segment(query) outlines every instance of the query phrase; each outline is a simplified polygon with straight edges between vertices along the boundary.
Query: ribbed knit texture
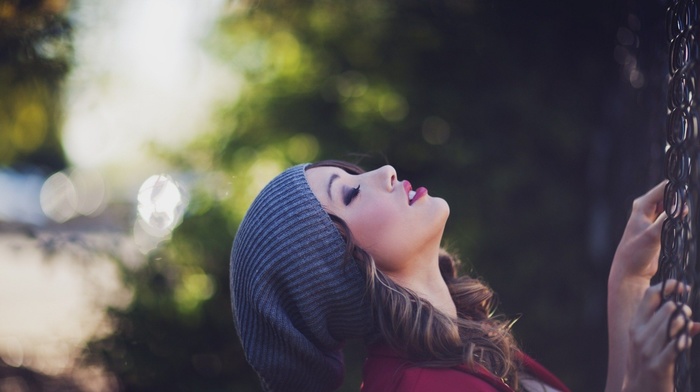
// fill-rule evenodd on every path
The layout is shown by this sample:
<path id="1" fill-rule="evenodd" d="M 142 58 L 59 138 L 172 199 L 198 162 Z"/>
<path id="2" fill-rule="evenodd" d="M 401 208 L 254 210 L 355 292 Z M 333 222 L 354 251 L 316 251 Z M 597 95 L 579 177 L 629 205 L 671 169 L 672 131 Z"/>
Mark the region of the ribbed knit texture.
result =
<path id="1" fill-rule="evenodd" d="M 305 165 L 298 165 L 287 170 L 271 181 L 255 199 L 240 225 L 233 244 L 230 269 L 230 286 L 235 325 L 248 361 L 260 376 L 264 390 L 272 391 L 332 391 L 340 386 L 345 372 L 341 348 L 345 339 L 364 337 L 371 331 L 371 314 L 368 303 L 364 298 L 365 282 L 357 265 L 344 261 L 344 241 L 308 185 L 304 172 Z"/>

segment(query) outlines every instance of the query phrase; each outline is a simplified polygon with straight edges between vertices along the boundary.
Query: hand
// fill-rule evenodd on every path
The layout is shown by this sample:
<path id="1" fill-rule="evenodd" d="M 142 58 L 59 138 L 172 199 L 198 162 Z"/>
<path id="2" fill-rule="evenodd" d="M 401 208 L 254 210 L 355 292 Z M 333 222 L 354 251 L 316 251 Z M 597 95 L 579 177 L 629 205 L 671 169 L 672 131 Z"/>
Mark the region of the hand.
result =
<path id="1" fill-rule="evenodd" d="M 649 392 L 674 392 L 674 366 L 678 351 L 688 350 L 691 345 L 692 337 L 700 333 L 700 323 L 691 321 L 686 325 L 682 314 L 675 313 L 677 305 L 670 301 L 662 305 L 661 284 L 657 284 L 647 290 L 630 327 L 630 342 L 627 369 L 627 380 L 622 391 Z M 668 280 L 664 288 L 665 297 L 677 291 L 688 291 L 690 287 L 678 285 L 675 280 Z M 691 309 L 687 305 L 683 305 L 681 310 L 689 320 L 692 315 Z"/>
<path id="2" fill-rule="evenodd" d="M 610 274 L 611 279 L 617 282 L 628 281 L 637 281 L 646 288 L 650 280 L 657 270 L 660 247 L 661 230 L 667 214 L 663 211 L 663 198 L 666 181 L 664 181 L 634 201 L 631 214 L 615 254 Z"/>
<path id="3" fill-rule="evenodd" d="M 608 282 L 608 327 L 609 345 L 608 368 L 605 392 L 619 392 L 627 375 L 627 366 L 630 350 L 630 329 L 632 322 L 650 284 L 651 279 L 658 269 L 661 231 L 666 215 L 663 211 L 663 201 L 665 182 L 662 182 L 642 196 L 634 201 L 631 214 L 613 259 Z"/>

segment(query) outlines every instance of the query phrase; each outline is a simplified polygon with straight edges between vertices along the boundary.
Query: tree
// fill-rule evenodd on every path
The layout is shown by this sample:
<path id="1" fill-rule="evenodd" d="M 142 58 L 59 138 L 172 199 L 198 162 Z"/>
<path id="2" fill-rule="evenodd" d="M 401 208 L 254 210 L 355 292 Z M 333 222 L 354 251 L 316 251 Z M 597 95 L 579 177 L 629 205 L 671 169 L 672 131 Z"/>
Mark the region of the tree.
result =
<path id="1" fill-rule="evenodd" d="M 60 142 L 61 112 L 61 86 L 70 64 L 72 54 L 70 25 L 64 14 L 65 5 L 45 1 L 1 0 L 0 5 L 0 92 L 0 165 L 34 165 L 50 171 L 62 170 L 67 164 Z"/>

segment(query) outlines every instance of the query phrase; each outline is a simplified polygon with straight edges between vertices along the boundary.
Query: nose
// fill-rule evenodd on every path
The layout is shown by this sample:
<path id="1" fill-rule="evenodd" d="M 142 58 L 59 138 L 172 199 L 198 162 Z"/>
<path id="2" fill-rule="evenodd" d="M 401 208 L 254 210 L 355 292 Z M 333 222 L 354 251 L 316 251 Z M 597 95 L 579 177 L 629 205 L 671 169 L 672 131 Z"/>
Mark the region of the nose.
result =
<path id="1" fill-rule="evenodd" d="M 380 186 L 385 188 L 389 191 L 393 190 L 394 184 L 396 182 L 397 178 L 396 170 L 390 165 L 385 165 L 371 172 Z"/>

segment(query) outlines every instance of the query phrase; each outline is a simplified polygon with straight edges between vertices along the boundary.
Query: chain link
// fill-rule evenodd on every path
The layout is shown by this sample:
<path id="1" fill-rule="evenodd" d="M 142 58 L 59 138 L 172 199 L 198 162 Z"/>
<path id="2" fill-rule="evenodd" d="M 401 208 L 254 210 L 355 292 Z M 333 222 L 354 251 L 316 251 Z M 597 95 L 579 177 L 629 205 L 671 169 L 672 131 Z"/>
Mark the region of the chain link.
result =
<path id="1" fill-rule="evenodd" d="M 690 350 L 681 351 L 682 335 L 687 335 L 690 320 L 681 309 L 684 304 L 690 305 L 696 315 L 700 313 L 700 291 L 694 284 L 700 281 L 700 264 L 697 259 L 700 237 L 696 227 L 700 220 L 700 135 L 698 111 L 698 102 L 699 48 L 698 44 L 699 30 L 698 5 L 695 0 L 669 0 L 666 14 L 667 38 L 669 42 L 669 70 L 670 76 L 667 101 L 667 128 L 666 175 L 669 180 L 665 190 L 664 209 L 668 216 L 662 229 L 660 264 L 658 275 L 665 286 L 667 279 L 675 279 L 678 283 L 691 286 L 692 291 L 673 290 L 673 294 L 665 295 L 662 302 L 673 301 L 677 306 L 671 320 L 682 317 L 686 326 L 668 339 L 674 340 L 679 354 L 675 367 L 675 392 L 692 392 L 693 376 Z"/>

